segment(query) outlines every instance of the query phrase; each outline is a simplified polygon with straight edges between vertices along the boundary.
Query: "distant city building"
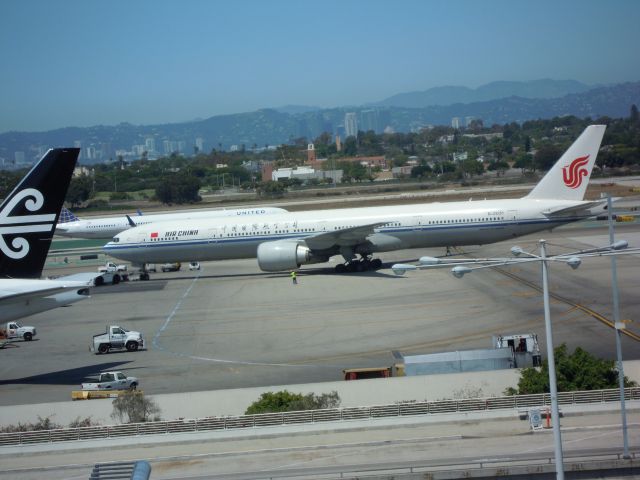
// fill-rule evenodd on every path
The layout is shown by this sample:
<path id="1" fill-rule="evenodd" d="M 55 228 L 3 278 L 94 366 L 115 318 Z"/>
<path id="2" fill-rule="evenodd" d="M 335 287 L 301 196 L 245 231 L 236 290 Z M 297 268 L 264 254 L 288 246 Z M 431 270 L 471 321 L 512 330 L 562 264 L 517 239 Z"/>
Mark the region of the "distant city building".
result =
<path id="1" fill-rule="evenodd" d="M 316 153 L 315 148 L 313 143 L 309 143 L 308 145 L 307 152 L 307 163 L 311 163 L 315 162 L 316 158 Z"/>
<path id="2" fill-rule="evenodd" d="M 382 168 L 386 168 L 386 160 L 384 156 L 370 156 L 368 157 L 347 157 L 339 159 L 342 162 L 355 162 L 359 163 L 368 167 L 373 167 L 378 166 Z"/>
<path id="3" fill-rule="evenodd" d="M 197 137 L 195 140 L 195 145 L 198 150 L 198 152 L 204 152 L 204 141 L 202 137 Z"/>
<path id="4" fill-rule="evenodd" d="M 465 119 L 465 127 L 469 127 L 473 121 L 473 120 L 477 119 L 473 116 L 466 116 Z"/>
<path id="5" fill-rule="evenodd" d="M 25 153 L 22 151 L 16 151 L 14 154 L 15 164 L 17 165 L 24 164 L 25 162 Z"/>
<path id="6" fill-rule="evenodd" d="M 264 182 L 273 180 L 272 179 L 273 166 L 273 162 L 265 162 L 262 167 L 262 176 L 261 180 Z"/>
<path id="7" fill-rule="evenodd" d="M 336 134 L 335 143 L 337 152 L 340 152 L 341 150 L 341 138 L 339 134 L 337 136 Z"/>
<path id="8" fill-rule="evenodd" d="M 146 150 L 146 145 L 140 144 L 138 145 L 134 145 L 132 146 L 132 150 L 131 152 L 133 156 L 141 156 Z"/>
<path id="9" fill-rule="evenodd" d="M 357 137 L 358 129 L 358 125 L 357 116 L 355 112 L 349 112 L 345 114 L 344 124 L 345 132 L 347 137 L 352 136 Z"/>
<path id="10" fill-rule="evenodd" d="M 451 123 L 452 128 L 457 129 L 461 128 L 460 127 L 460 118 L 458 117 L 453 117 Z"/>
<path id="11" fill-rule="evenodd" d="M 163 143 L 163 153 L 166 155 L 170 155 L 173 151 L 172 146 L 172 142 L 169 140 L 164 140 Z"/>
<path id="12" fill-rule="evenodd" d="M 154 153 L 156 149 L 155 148 L 155 139 L 152 137 L 147 137 L 145 140 L 145 148 L 148 153 Z"/>
<path id="13" fill-rule="evenodd" d="M 304 181 L 315 179 L 320 180 L 330 178 L 333 183 L 339 183 L 342 179 L 343 174 L 342 170 L 316 170 L 306 166 L 291 168 L 284 168 L 276 170 L 271 170 L 271 176 L 270 180 L 275 181 L 295 178 Z M 266 173 L 266 169 L 262 171 Z"/>
<path id="14" fill-rule="evenodd" d="M 95 160 L 96 158 L 96 150 L 94 146 L 90 146 L 85 149 L 86 153 L 86 159 L 91 160 Z"/>
<path id="15" fill-rule="evenodd" d="M 378 111 L 373 109 L 369 110 L 364 110 L 360 112 L 360 129 L 365 132 L 371 130 L 378 134 L 380 130 Z"/>
<path id="16" fill-rule="evenodd" d="M 230 152 L 234 152 L 239 151 L 239 146 L 236 144 L 230 146 Z"/>
<path id="17" fill-rule="evenodd" d="M 178 141 L 177 144 L 177 152 L 180 153 L 185 153 L 186 151 L 186 141 Z"/>

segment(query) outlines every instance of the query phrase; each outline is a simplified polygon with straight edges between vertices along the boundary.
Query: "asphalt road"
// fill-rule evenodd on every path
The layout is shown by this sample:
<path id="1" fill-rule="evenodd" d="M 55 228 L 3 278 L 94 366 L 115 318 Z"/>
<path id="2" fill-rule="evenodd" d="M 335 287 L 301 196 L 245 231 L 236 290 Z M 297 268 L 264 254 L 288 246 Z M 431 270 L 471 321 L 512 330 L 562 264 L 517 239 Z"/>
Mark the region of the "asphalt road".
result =
<path id="1" fill-rule="evenodd" d="M 471 414 L 464 418 L 445 416 L 410 419 L 410 424 L 393 425 L 381 420 L 356 422 L 349 428 L 306 432 L 298 426 L 255 430 L 228 436 L 227 432 L 209 433 L 202 436 L 182 435 L 76 442 L 65 444 L 23 446 L 17 454 L 7 453 L 1 457 L 0 479 L 86 479 L 94 464 L 100 462 L 122 462 L 146 459 L 152 464 L 152 479 L 257 479 L 290 477 L 295 478 L 339 478 L 339 472 L 353 472 L 347 478 L 359 478 L 375 474 L 406 473 L 409 466 L 421 473 L 457 470 L 460 479 L 482 467 L 498 469 L 495 474 L 502 475 L 512 466 L 532 464 L 553 466 L 553 439 L 550 429 L 531 433 L 527 422 L 514 416 L 501 418 Z M 571 467 L 572 463 L 595 458 L 613 458 L 622 452 L 622 440 L 617 413 L 591 412 L 562 418 L 563 449 L 567 471 L 579 470 L 581 466 Z M 629 423 L 630 451 L 637 459 L 640 431 L 638 423 Z"/>
<path id="2" fill-rule="evenodd" d="M 23 323 L 37 326 L 38 334 L 34 342 L 17 342 L 0 352 L 0 405 L 37 403 L 68 400 L 70 391 L 93 374 L 106 370 L 120 370 L 140 378 L 145 393 L 153 394 L 339 380 L 343 368 L 391 365 L 397 361 L 391 353 L 416 354 L 489 347 L 492 335 L 537 332 L 543 351 L 545 347 L 541 293 L 499 272 L 487 270 L 457 280 L 445 270 L 416 272 L 399 278 L 388 269 L 392 263 L 412 261 L 423 255 L 442 255 L 444 251 L 424 249 L 381 254 L 385 267 L 379 272 L 341 275 L 333 274 L 333 265 L 303 267 L 295 287 L 287 274 L 261 273 L 255 260 L 204 262 L 202 272 L 152 273 L 152 280 L 95 288 L 91 299 L 24 319 Z M 580 346 L 597 355 L 614 359 L 615 341 L 612 329 L 575 305 L 584 305 L 611 319 L 610 260 L 588 259 L 576 272 L 565 266 L 553 266 L 550 275 L 552 290 L 574 303 L 551 302 L 555 344 L 566 342 L 570 349 Z M 109 323 L 144 332 L 148 345 L 147 351 L 93 355 L 88 351 L 92 335 L 102 332 Z M 622 318 L 636 320 L 629 329 L 640 335 L 639 257 L 629 255 L 618 262 Z M 560 228 L 546 235 L 552 253 L 607 243 L 605 222 Z M 478 256 L 507 255 L 514 242 L 533 251 L 541 234 L 466 251 Z M 617 224 L 617 238 L 626 238 L 634 245 L 640 245 L 640 225 Z M 509 271 L 540 285 L 539 266 L 510 267 Z M 623 343 L 624 359 L 640 359 L 640 342 L 625 336 Z"/>

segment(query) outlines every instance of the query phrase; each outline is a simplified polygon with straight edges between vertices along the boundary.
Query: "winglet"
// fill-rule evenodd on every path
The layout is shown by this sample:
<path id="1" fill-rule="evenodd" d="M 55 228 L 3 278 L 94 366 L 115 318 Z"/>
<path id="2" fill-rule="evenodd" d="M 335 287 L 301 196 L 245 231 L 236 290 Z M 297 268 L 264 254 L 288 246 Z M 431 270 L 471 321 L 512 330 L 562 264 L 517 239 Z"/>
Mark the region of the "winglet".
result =
<path id="1" fill-rule="evenodd" d="M 127 213 L 126 217 L 128 222 L 131 227 L 135 227 L 137 226 L 135 222 L 131 219 L 131 218 Z"/>
<path id="2" fill-rule="evenodd" d="M 605 125 L 590 125 L 584 131 L 528 195 L 523 198 L 530 199 L 550 199 L 582 201 L 591 175 L 606 127 Z"/>
<path id="3" fill-rule="evenodd" d="M 0 207 L 0 277 L 17 278 L 39 278 L 41 275 L 61 209 L 79 153 L 79 148 L 59 148 L 49 150 L 6 198 Z"/>

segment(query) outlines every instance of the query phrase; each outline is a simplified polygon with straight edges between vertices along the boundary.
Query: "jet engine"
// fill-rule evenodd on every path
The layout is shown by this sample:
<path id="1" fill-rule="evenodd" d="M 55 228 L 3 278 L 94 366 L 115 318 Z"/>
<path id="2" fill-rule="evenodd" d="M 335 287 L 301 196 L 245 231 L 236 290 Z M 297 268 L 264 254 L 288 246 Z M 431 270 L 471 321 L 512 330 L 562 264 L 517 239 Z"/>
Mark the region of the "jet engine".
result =
<path id="1" fill-rule="evenodd" d="M 258 246 L 257 253 L 257 258 L 259 266 L 261 270 L 270 272 L 292 270 L 297 268 L 304 264 L 317 263 L 328 261 L 328 257 L 313 255 L 310 249 L 305 245 L 300 244 L 296 241 L 282 240 L 262 243 Z"/>

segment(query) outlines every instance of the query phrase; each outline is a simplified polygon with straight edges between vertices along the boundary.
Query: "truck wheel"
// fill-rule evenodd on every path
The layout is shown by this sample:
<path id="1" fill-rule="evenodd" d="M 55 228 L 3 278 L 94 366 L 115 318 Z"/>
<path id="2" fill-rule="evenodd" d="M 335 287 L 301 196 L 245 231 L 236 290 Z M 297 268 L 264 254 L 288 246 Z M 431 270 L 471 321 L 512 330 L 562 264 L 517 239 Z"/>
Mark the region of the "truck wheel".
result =
<path id="1" fill-rule="evenodd" d="M 104 344 L 100 344 L 98 348 L 98 352 L 102 354 L 108 353 L 109 349 L 108 345 Z"/>
<path id="2" fill-rule="evenodd" d="M 104 283 L 104 278 L 101 276 L 99 276 L 94 279 L 94 285 L 97 286 L 102 286 Z"/>
<path id="3" fill-rule="evenodd" d="M 126 347 L 128 351 L 136 351 L 138 348 L 138 343 L 134 341 L 129 341 L 131 342 L 127 342 Z"/>
<path id="4" fill-rule="evenodd" d="M 131 384 L 129 388 L 131 390 L 136 390 L 137 388 L 137 382 L 136 384 L 135 382 Z"/>
<path id="5" fill-rule="evenodd" d="M 31 341 L 32 339 L 32 334 L 29 332 L 25 332 L 27 333 L 24 333 L 23 337 L 25 341 Z"/>
<path id="6" fill-rule="evenodd" d="M 114 275 L 112 280 L 112 284 L 115 285 L 119 283 L 120 281 L 120 276 L 118 275 Z"/>

